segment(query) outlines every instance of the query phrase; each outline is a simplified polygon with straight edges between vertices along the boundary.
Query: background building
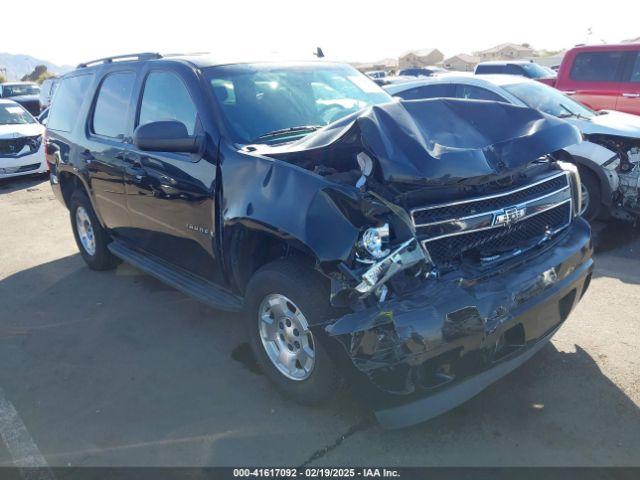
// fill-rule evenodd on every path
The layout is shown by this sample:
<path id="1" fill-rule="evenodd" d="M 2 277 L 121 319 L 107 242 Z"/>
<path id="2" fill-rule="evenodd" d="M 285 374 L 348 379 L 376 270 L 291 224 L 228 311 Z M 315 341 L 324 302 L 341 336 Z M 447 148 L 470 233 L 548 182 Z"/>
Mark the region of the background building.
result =
<path id="1" fill-rule="evenodd" d="M 476 52 L 474 55 L 480 58 L 481 61 L 500 60 L 505 60 L 522 59 L 535 56 L 535 51 L 527 44 L 504 43 L 488 49 Z"/>
<path id="2" fill-rule="evenodd" d="M 417 50 L 411 51 L 399 57 L 398 62 L 398 67 L 400 68 L 419 67 L 433 65 L 437 64 L 443 61 L 444 57 L 443 53 L 436 49 L 425 49 L 421 50 Z"/>
<path id="3" fill-rule="evenodd" d="M 446 59 L 442 62 L 442 66 L 447 69 L 457 71 L 473 71 L 475 67 L 480 61 L 478 57 L 462 53 L 453 56 Z"/>

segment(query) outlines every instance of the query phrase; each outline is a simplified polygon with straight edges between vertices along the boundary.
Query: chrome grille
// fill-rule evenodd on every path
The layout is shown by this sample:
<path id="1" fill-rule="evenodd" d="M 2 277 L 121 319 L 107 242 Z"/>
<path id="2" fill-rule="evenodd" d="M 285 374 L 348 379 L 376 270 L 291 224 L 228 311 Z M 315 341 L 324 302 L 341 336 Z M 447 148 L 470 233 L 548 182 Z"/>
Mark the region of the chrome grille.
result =
<path id="1" fill-rule="evenodd" d="M 572 199 L 569 179 L 565 171 L 523 187 L 488 196 L 444 204 L 418 208 L 411 211 L 418 236 L 438 266 L 445 266 L 457 260 L 469 257 L 481 260 L 520 250 L 536 244 L 561 230 L 571 222 L 572 214 Z"/>

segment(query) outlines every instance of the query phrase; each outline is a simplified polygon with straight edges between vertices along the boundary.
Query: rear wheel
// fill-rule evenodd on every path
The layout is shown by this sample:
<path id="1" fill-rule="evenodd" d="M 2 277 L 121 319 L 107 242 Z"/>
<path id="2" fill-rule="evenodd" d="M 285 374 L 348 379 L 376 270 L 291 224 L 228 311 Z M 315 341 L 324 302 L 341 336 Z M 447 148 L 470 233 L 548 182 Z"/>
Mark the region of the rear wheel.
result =
<path id="1" fill-rule="evenodd" d="M 274 261 L 260 269 L 252 278 L 247 288 L 247 325 L 251 348 L 262 370 L 281 392 L 300 403 L 310 405 L 326 402 L 335 394 L 341 383 L 341 379 L 332 360 L 322 344 L 322 339 L 312 331 L 312 326 L 329 317 L 332 311 L 324 278 L 312 269 L 290 259 Z"/>
<path id="2" fill-rule="evenodd" d="M 94 270 L 106 270 L 114 268 L 120 262 L 117 258 L 111 254 L 107 247 L 110 240 L 108 234 L 100 224 L 89 200 L 85 193 L 81 191 L 76 191 L 72 196 L 70 204 L 70 218 L 75 239 L 81 254 L 83 258 L 89 267 Z"/>

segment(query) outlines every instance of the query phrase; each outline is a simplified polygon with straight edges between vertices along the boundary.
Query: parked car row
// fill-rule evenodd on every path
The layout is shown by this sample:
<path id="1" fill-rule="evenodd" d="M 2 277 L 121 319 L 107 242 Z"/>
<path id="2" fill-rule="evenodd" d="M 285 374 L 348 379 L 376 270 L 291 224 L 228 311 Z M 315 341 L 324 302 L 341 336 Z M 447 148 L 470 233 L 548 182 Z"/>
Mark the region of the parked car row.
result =
<path id="1" fill-rule="evenodd" d="M 43 141 L 44 127 L 27 111 L 20 104 L 8 99 L 0 99 L 0 179 L 38 173 L 45 173 L 48 169 L 43 150 Z"/>
<path id="2" fill-rule="evenodd" d="M 30 113 L 35 116 L 39 115 L 40 111 L 40 104 L 39 99 L 40 87 L 35 82 L 5 82 L 0 84 L 0 98 L 9 99 L 20 104 Z"/>
<path id="3" fill-rule="evenodd" d="M 583 193 L 583 213 L 588 220 L 611 216 L 625 220 L 634 221 L 640 217 L 640 117 L 616 111 L 594 111 L 577 102 L 556 89 L 521 76 L 503 75 L 462 76 L 449 75 L 387 86 L 386 90 L 392 95 L 409 100 L 447 97 L 505 102 L 515 105 L 532 108 L 565 120 L 579 128 L 584 140 L 554 153 L 557 158 L 575 163 L 580 169 Z"/>
<path id="4" fill-rule="evenodd" d="M 326 62 L 270 63 L 217 62 L 205 56 L 164 56 L 148 53 L 86 62 L 62 78 L 48 114 L 46 152 L 53 191 L 70 213 L 71 227 L 82 257 L 91 269 L 106 270 L 124 260 L 215 308 L 244 312 L 250 345 L 263 372 L 279 390 L 305 405 L 328 401 L 345 383 L 374 410 L 383 426 L 399 427 L 422 421 L 457 406 L 527 360 L 549 340 L 588 290 L 593 268 L 590 228 L 582 216 L 580 178 L 576 165 L 553 158 L 553 154 L 580 142 L 580 131 L 564 120 L 535 109 L 499 102 L 458 99 L 398 101 L 350 66 Z"/>

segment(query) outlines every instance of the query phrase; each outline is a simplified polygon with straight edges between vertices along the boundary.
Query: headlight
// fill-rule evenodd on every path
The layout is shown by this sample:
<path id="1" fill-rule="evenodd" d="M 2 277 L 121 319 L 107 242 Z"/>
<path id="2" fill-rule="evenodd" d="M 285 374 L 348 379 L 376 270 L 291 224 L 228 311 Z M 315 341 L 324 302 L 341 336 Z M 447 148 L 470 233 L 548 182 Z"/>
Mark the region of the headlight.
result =
<path id="1" fill-rule="evenodd" d="M 613 170 L 613 171 L 617 170 L 620 164 L 620 156 L 617 154 L 610 159 L 605 162 L 602 166 L 603 167 L 608 170 Z"/>
<path id="2" fill-rule="evenodd" d="M 397 247 L 393 252 L 389 254 L 383 259 L 378 261 L 368 268 L 361 277 L 362 281 L 356 286 L 356 290 L 361 294 L 368 294 L 377 287 L 385 282 L 392 276 L 425 260 L 425 251 L 419 245 L 415 239 L 410 239 Z"/>
<path id="3" fill-rule="evenodd" d="M 390 252 L 388 248 L 385 248 L 388 243 L 389 237 L 389 224 L 385 224 L 379 227 L 373 227 L 369 228 L 363 233 L 359 242 L 359 246 L 362 251 L 377 260 L 387 256 Z"/>
<path id="4" fill-rule="evenodd" d="M 579 172 L 577 167 L 575 164 L 561 161 L 557 161 L 558 166 L 569 174 L 573 208 L 573 212 L 574 216 L 579 216 L 582 211 L 582 202 L 581 181 Z"/>
<path id="5" fill-rule="evenodd" d="M 28 138 L 31 151 L 34 152 L 38 151 L 42 143 L 43 136 L 42 135 L 38 135 L 36 136 L 30 137 Z"/>

